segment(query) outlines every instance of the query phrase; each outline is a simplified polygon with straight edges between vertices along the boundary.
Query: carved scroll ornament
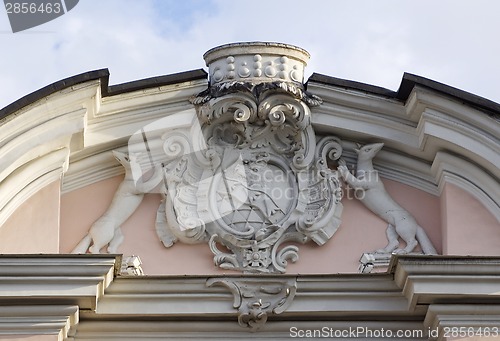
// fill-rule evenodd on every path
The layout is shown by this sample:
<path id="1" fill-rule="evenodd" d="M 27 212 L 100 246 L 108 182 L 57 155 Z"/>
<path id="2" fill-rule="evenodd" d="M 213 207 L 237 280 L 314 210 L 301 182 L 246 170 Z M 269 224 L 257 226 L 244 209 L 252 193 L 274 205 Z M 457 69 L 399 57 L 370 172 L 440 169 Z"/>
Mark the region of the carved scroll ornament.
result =
<path id="1" fill-rule="evenodd" d="M 173 234 L 180 240 L 190 243 L 208 240 L 216 265 L 226 269 L 235 269 L 247 272 L 285 272 L 288 260 L 297 261 L 299 248 L 289 242 L 303 243 L 311 240 L 322 246 L 333 234 L 340 224 L 340 185 L 335 173 L 329 170 L 326 164 L 328 156 L 335 159 L 341 156 L 340 140 L 332 137 L 317 141 L 310 124 L 310 109 L 302 102 L 286 94 L 276 94 L 272 92 L 259 101 L 249 94 L 226 95 L 198 108 L 199 119 L 202 123 L 201 129 L 206 142 L 206 148 L 185 153 L 165 177 L 168 190 L 165 205 L 167 221 Z M 193 145 L 189 140 L 179 141 L 179 134 L 165 137 L 165 150 L 175 149 L 172 144 Z"/>
<path id="2" fill-rule="evenodd" d="M 120 160 L 129 171 L 126 178 L 133 183 L 146 183 L 150 189 L 156 185 L 164 198 L 157 214 L 157 232 L 164 245 L 168 248 L 177 241 L 188 243 L 208 242 L 218 267 L 252 273 L 285 272 L 289 261 L 295 262 L 298 258 L 298 244 L 313 241 L 320 246 L 330 239 L 339 227 L 342 208 L 340 183 L 336 173 L 328 168 L 326 161 L 339 159 L 342 153 L 341 141 L 335 137 L 328 137 L 317 140 L 311 124 L 310 106 L 319 104 L 321 99 L 306 92 L 302 83 L 303 69 L 308 55 L 303 49 L 281 44 L 237 44 L 214 49 L 205 55 L 210 71 L 210 86 L 192 99 L 196 112 L 196 119 L 189 128 L 165 129 L 160 138 L 161 157 L 150 163 L 150 181 L 134 181 L 134 163 L 128 164 Z M 115 249 L 122 239 L 119 226 L 123 221 L 114 221 L 114 215 L 110 213 L 93 228 L 75 251 L 84 253 L 91 242 L 100 241 L 98 247 L 91 247 L 91 252 L 98 252 L 107 243 Z M 141 191 L 136 190 L 115 198 L 113 206 L 131 198 L 142 200 Z M 129 211 L 125 208 L 121 215 L 129 216 L 136 206 Z M 141 159 L 130 154 L 127 159 Z M 141 137 L 148 135 L 142 130 Z"/>

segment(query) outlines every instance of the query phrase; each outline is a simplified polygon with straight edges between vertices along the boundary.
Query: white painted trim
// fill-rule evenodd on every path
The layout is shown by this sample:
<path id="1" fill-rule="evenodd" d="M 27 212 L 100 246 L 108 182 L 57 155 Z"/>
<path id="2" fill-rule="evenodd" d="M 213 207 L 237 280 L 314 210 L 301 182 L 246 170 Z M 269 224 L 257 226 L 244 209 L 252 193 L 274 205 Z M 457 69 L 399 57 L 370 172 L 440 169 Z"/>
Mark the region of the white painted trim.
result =
<path id="1" fill-rule="evenodd" d="M 9 306 L 0 306 L 0 335 L 57 335 L 59 341 L 65 341 L 71 328 L 74 328 L 79 321 L 79 307 L 75 305 L 28 305 L 18 306 L 13 305 Z"/>
<path id="2" fill-rule="evenodd" d="M 72 191 L 112 177 L 124 174 L 124 168 L 116 160 L 113 156 L 111 151 L 104 151 L 96 154 L 92 154 L 77 160 L 71 162 L 68 170 L 64 176 L 62 186 L 62 195 Z M 116 150 L 120 150 L 120 148 L 115 148 Z"/>
<path id="3" fill-rule="evenodd" d="M 34 194 L 49 184 L 61 179 L 63 172 L 63 166 L 67 161 L 69 149 L 60 149 L 45 155 L 27 163 L 10 174 L 7 178 L 2 181 L 2 186 L 0 186 L 0 228 L 7 220 L 13 212 Z"/>
<path id="4" fill-rule="evenodd" d="M 262 329 L 254 333 L 237 325 L 237 310 L 233 306 L 233 295 L 228 288 L 221 286 L 206 286 L 209 281 L 230 278 L 234 281 L 260 280 L 261 275 L 181 276 L 116 276 L 121 260 L 110 255 L 2 255 L 0 261 L 0 310 L 0 335 L 24 331 L 31 334 L 69 330 L 68 339 L 73 340 L 131 340 L 144 339 L 159 340 L 169 337 L 198 338 L 203 335 L 206 339 L 223 338 L 239 339 L 287 337 L 291 326 L 304 329 L 364 327 L 374 329 L 388 328 L 392 330 L 403 329 L 425 330 L 429 328 L 451 326 L 453 321 L 474 326 L 498 326 L 500 313 L 499 277 L 500 257 L 393 256 L 387 273 L 358 275 L 267 275 L 265 280 L 275 278 L 296 280 L 297 290 L 289 308 L 277 316 L 272 314 Z M 17 329 L 9 329 L 8 313 L 15 319 L 23 318 Z"/>
<path id="5" fill-rule="evenodd" d="M 499 194 L 500 170 L 500 122 L 486 114 L 439 93 L 420 87 L 415 87 L 407 100 L 406 104 L 357 91 L 343 89 L 316 83 L 308 82 L 308 90 L 322 97 L 324 101 L 323 105 L 312 109 L 313 126 L 322 133 L 332 133 L 347 141 L 354 141 L 362 143 L 375 142 L 385 142 L 384 150 L 374 160 L 376 168 L 380 170 L 381 176 L 404 183 L 436 195 L 440 193 L 445 183 L 453 183 L 477 198 L 495 217 L 500 220 L 500 199 Z M 354 155 L 349 153 L 352 147 L 347 146 L 346 159 L 352 163 Z"/>
<path id="6" fill-rule="evenodd" d="M 443 152 L 438 152 L 431 169 L 433 175 L 438 183 L 439 192 L 441 195 L 446 183 L 451 183 L 471 194 L 482 203 L 500 223 L 500 184 L 490 175 L 483 170 L 463 159 Z"/>
<path id="7" fill-rule="evenodd" d="M 24 302 L 30 305 L 36 304 L 65 305 L 77 305 L 82 309 L 96 309 L 97 303 L 120 270 L 121 262 L 121 256 L 111 255 L 86 255 L 80 256 L 58 255 L 12 255 L 0 255 L 0 306 L 15 303 Z"/>
<path id="8" fill-rule="evenodd" d="M 439 334 L 434 337 L 429 338 L 429 340 L 446 340 L 445 334 L 449 336 L 454 332 L 456 336 L 462 334 L 464 341 L 466 338 L 480 338 L 482 335 L 486 341 L 490 338 L 484 337 L 488 332 L 491 337 L 500 333 L 500 305 L 496 304 L 490 304 L 486 305 L 478 304 L 431 304 L 426 315 L 424 322 L 424 326 L 428 329 L 437 330 Z"/>

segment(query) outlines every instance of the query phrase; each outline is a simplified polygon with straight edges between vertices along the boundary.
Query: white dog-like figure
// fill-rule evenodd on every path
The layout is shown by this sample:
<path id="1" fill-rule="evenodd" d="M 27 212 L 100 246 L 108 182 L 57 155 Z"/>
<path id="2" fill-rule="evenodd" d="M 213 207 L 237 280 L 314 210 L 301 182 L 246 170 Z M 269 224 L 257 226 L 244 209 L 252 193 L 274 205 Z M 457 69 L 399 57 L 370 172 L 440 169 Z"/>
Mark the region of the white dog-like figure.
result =
<path id="1" fill-rule="evenodd" d="M 383 147 L 384 143 L 377 143 L 367 145 L 355 150 L 358 156 L 357 165 L 357 177 L 350 173 L 344 160 L 340 160 L 338 169 L 343 179 L 356 190 L 362 190 L 364 195 L 359 197 L 359 200 L 371 211 L 388 223 L 386 232 L 388 240 L 388 244 L 385 248 L 374 251 L 377 253 L 393 253 L 406 254 L 412 252 L 419 243 L 424 254 L 435 254 L 437 253 L 430 240 L 421 226 L 419 226 L 415 219 L 408 211 L 403 208 L 388 194 L 373 167 L 372 160 L 377 153 Z M 399 245 L 398 237 L 404 240 L 407 246 L 402 249 L 398 249 Z"/>

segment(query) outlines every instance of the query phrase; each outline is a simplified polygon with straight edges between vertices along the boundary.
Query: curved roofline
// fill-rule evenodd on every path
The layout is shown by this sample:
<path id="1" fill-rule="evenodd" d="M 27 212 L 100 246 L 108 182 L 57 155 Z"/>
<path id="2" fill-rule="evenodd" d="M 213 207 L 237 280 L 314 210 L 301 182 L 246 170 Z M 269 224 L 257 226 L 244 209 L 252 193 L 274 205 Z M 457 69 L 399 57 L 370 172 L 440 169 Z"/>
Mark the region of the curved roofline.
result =
<path id="1" fill-rule="evenodd" d="M 111 96 L 143 89 L 168 85 L 207 78 L 207 73 L 202 69 L 192 70 L 168 75 L 160 76 L 109 86 L 109 70 L 106 68 L 90 71 L 70 77 L 55 82 L 35 91 L 13 102 L 0 110 L 0 120 L 21 109 L 39 100 L 52 94 L 75 85 L 86 82 L 101 79 L 101 93 L 103 97 Z"/>
<path id="2" fill-rule="evenodd" d="M 154 77 L 109 86 L 109 70 L 106 68 L 87 72 L 57 81 L 31 93 L 0 109 L 0 120 L 21 109 L 45 97 L 69 87 L 82 83 L 94 80 L 101 79 L 101 93 L 103 97 L 111 96 L 144 89 L 197 80 L 207 79 L 208 73 L 202 69 L 192 70 L 173 74 Z M 457 99 L 467 105 L 480 109 L 495 117 L 500 117 L 500 104 L 487 99 L 433 80 L 409 73 L 404 73 L 399 89 L 395 91 L 372 85 L 354 81 L 337 78 L 317 73 L 313 73 L 306 83 L 313 82 L 370 93 L 376 95 L 399 100 L 405 102 L 415 86 L 421 86 Z"/>
<path id="3" fill-rule="evenodd" d="M 347 80 L 324 75 L 322 74 L 315 73 L 308 79 L 307 83 L 314 82 L 349 89 L 355 90 L 395 99 L 405 102 L 415 86 L 421 86 L 454 98 L 462 102 L 467 105 L 477 108 L 493 116 L 500 117 L 500 104 L 485 98 L 427 78 L 408 73 L 404 73 L 399 89 L 395 91 L 390 90 L 380 87 L 354 81 Z"/>

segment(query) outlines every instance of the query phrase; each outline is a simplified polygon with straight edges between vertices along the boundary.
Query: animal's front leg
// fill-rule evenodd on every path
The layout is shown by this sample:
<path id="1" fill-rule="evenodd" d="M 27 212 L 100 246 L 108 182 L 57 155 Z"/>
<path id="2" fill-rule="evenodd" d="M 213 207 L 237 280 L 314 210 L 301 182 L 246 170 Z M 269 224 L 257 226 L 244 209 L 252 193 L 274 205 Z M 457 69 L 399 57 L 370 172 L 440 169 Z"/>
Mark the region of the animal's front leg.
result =
<path id="1" fill-rule="evenodd" d="M 124 235 L 123 235 L 121 227 L 119 227 L 115 229 L 115 231 L 113 239 L 109 242 L 108 249 L 108 253 L 113 254 L 117 253 L 117 249 L 124 239 Z"/>
<path id="2" fill-rule="evenodd" d="M 108 216 L 104 215 L 96 221 L 92 226 L 90 230 L 90 234 L 92 238 L 93 245 L 89 247 L 89 251 L 94 254 L 99 254 L 101 249 L 107 245 L 114 237 L 116 223 L 114 219 Z"/>
<path id="3" fill-rule="evenodd" d="M 349 185 L 356 189 L 360 188 L 361 189 L 365 189 L 366 185 L 366 183 L 362 180 L 357 179 L 349 170 L 344 160 L 340 159 L 339 162 L 338 170 L 341 176 L 347 183 Z"/>

